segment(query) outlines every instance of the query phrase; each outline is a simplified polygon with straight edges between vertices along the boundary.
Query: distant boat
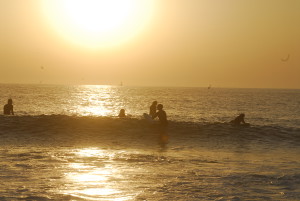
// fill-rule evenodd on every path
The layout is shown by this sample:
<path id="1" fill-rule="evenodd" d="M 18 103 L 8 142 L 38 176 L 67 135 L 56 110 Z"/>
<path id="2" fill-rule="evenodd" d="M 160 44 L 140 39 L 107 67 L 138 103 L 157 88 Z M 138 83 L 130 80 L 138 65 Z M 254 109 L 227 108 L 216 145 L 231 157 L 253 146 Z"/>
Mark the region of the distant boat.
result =
<path id="1" fill-rule="evenodd" d="M 122 83 L 121 81 L 120 86 L 123 86 L 123 82 Z"/>
<path id="2" fill-rule="evenodd" d="M 210 86 L 209 84 L 208 89 L 211 89 L 211 85 Z"/>

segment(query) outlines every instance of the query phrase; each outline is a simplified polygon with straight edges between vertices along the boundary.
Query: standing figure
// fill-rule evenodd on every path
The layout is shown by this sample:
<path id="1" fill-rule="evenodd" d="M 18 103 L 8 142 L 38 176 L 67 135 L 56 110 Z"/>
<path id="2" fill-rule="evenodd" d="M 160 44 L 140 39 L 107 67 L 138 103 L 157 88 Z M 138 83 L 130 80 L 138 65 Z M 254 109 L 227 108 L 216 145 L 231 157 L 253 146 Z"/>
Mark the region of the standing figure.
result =
<path id="1" fill-rule="evenodd" d="M 13 102 L 12 99 L 8 99 L 8 103 L 4 105 L 4 115 L 14 115 L 13 107 L 13 103 L 12 105 Z"/>
<path id="2" fill-rule="evenodd" d="M 151 104 L 149 114 L 153 119 L 156 114 L 157 106 L 157 101 L 153 101 L 152 106 Z"/>
<path id="3" fill-rule="evenodd" d="M 157 117 L 158 117 L 160 122 L 159 133 L 159 141 L 160 145 L 164 148 L 166 144 L 167 144 L 169 140 L 169 136 L 167 130 L 168 123 L 167 118 L 166 112 L 163 110 L 163 106 L 162 104 L 158 104 L 157 106 L 158 112 L 154 115 L 153 119 Z"/>

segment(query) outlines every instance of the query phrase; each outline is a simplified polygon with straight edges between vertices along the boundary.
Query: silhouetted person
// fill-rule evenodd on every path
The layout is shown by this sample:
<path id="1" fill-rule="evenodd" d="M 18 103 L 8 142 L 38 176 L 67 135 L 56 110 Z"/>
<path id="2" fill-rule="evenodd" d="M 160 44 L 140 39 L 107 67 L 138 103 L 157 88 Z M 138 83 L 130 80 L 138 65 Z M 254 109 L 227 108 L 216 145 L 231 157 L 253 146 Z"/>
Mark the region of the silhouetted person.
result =
<path id="1" fill-rule="evenodd" d="M 13 106 L 12 102 L 13 103 L 12 99 L 8 99 L 8 103 L 5 105 L 4 106 L 4 115 L 14 115 Z"/>
<path id="2" fill-rule="evenodd" d="M 157 107 L 157 101 L 153 101 L 152 106 L 151 104 L 149 114 L 153 119 L 155 115 L 156 115 Z"/>
<path id="3" fill-rule="evenodd" d="M 125 110 L 123 109 L 121 109 L 119 113 L 118 117 L 122 117 L 120 118 L 125 117 L 126 117 Z"/>
<path id="4" fill-rule="evenodd" d="M 158 128 L 159 136 L 159 143 L 163 149 L 165 146 L 168 142 L 169 140 L 169 136 L 167 130 L 168 123 L 167 118 L 166 112 L 163 110 L 163 106 L 162 104 L 158 104 L 157 107 L 158 113 L 157 111 L 153 118 L 153 119 L 157 117 L 159 118 L 160 123 L 160 127 Z"/>
<path id="5" fill-rule="evenodd" d="M 246 124 L 248 123 L 245 123 L 244 119 L 245 115 L 245 114 L 243 113 L 241 114 L 234 119 L 235 120 L 233 120 L 229 122 L 235 125 Z"/>
<path id="6" fill-rule="evenodd" d="M 158 112 L 156 112 L 156 113 L 153 117 L 153 119 L 157 117 L 158 117 L 160 122 L 163 127 L 166 127 L 168 124 L 166 112 L 163 110 L 163 106 L 162 104 L 158 104 L 157 107 Z"/>

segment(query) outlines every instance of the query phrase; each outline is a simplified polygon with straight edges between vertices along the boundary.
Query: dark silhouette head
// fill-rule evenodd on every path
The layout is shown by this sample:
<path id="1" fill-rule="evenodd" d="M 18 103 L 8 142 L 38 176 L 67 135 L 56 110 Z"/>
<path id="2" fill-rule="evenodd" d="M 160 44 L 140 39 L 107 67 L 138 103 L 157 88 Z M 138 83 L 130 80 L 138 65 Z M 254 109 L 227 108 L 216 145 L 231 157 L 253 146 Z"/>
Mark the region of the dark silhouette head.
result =
<path id="1" fill-rule="evenodd" d="M 126 116 L 125 113 L 125 109 L 121 109 L 118 116 L 121 117 L 125 117 Z"/>
<path id="2" fill-rule="evenodd" d="M 162 104 L 158 104 L 157 107 L 158 110 L 162 110 L 163 109 L 163 105 Z"/>
<path id="3" fill-rule="evenodd" d="M 242 113 L 238 116 L 243 117 L 245 117 L 245 115 L 246 114 Z"/>
<path id="4" fill-rule="evenodd" d="M 11 105 L 12 105 L 13 102 L 12 99 L 8 99 L 8 104 Z"/>
<path id="5" fill-rule="evenodd" d="M 157 101 L 153 101 L 152 104 L 153 105 L 157 105 Z"/>

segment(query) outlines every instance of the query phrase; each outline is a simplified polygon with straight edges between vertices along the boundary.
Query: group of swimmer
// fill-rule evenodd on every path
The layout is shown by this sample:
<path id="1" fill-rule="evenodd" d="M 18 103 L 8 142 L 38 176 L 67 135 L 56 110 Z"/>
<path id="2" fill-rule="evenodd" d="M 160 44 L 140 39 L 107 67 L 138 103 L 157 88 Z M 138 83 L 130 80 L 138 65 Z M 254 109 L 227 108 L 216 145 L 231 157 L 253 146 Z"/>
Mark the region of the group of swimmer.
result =
<path id="1" fill-rule="evenodd" d="M 166 112 L 163 110 L 163 106 L 162 104 L 158 104 L 158 102 L 157 101 L 153 101 L 152 106 L 151 104 L 149 114 L 154 120 L 157 116 L 159 119 L 160 123 L 162 126 L 166 126 L 168 125 L 167 116 Z"/>
<path id="2" fill-rule="evenodd" d="M 163 109 L 163 105 L 158 103 L 157 101 L 153 101 L 151 107 L 150 105 L 150 109 L 149 114 L 152 119 L 156 119 L 154 118 L 158 117 L 159 121 L 162 126 L 167 126 L 168 124 L 167 115 L 165 111 Z M 119 114 L 118 117 L 122 117 L 120 118 L 126 117 L 125 110 L 123 109 L 121 109 Z"/>
<path id="3" fill-rule="evenodd" d="M 149 114 L 152 118 L 152 119 L 156 119 L 154 118 L 158 117 L 160 124 L 165 127 L 168 125 L 167 115 L 165 111 L 163 109 L 163 105 L 158 103 L 157 101 L 153 101 L 150 107 Z M 14 115 L 13 104 L 13 103 L 12 99 L 8 99 L 8 100 L 7 104 L 4 105 L 3 112 L 4 115 Z M 241 114 L 231 121 L 229 122 L 234 125 L 239 125 L 243 124 L 244 125 L 249 125 L 249 123 L 246 123 L 244 119 L 246 114 L 242 113 Z M 118 117 L 122 117 L 120 118 L 126 117 L 125 110 L 126 109 L 121 109 L 119 114 Z"/>
<path id="4" fill-rule="evenodd" d="M 157 101 L 153 101 L 151 106 L 150 107 L 149 115 L 154 119 L 157 117 L 159 118 L 160 123 L 162 126 L 166 126 L 168 125 L 167 116 L 166 112 L 163 109 L 163 105 L 158 103 Z M 245 122 L 244 117 L 245 119 L 245 114 L 243 113 L 242 113 L 236 117 L 236 118 L 229 122 L 230 123 L 234 125 L 245 125 L 247 126 L 251 124 Z M 126 117 L 125 110 L 123 109 L 121 109 L 119 114 L 118 116 L 122 118 L 122 117 Z"/>

